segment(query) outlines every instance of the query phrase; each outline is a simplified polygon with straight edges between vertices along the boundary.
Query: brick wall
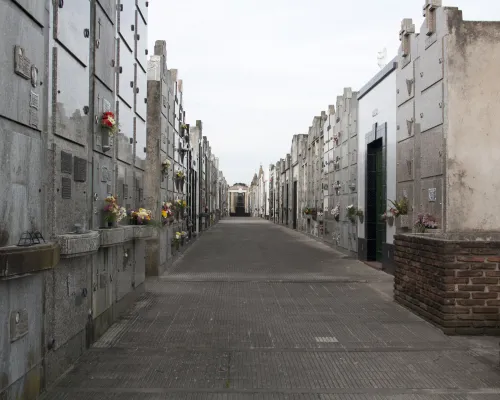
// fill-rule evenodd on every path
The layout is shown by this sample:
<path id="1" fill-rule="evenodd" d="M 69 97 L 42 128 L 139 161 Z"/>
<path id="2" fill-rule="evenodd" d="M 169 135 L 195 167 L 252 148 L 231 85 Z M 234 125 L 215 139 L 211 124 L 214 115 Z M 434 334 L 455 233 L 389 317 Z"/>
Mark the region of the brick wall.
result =
<path id="1" fill-rule="evenodd" d="M 394 296 L 396 301 L 439 327 L 447 334 L 467 334 L 471 335 L 500 334 L 500 268 L 500 240 L 490 241 L 480 241 L 474 236 L 472 242 L 470 237 L 450 236 L 446 238 L 426 234 L 422 235 L 396 235 L 394 259 L 396 263 Z"/>

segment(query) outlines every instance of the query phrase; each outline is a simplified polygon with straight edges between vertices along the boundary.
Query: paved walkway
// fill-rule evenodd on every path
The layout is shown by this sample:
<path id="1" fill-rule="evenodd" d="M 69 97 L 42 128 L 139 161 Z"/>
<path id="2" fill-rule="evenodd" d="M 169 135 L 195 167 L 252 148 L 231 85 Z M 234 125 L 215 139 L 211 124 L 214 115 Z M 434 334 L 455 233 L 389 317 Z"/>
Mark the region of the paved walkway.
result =
<path id="1" fill-rule="evenodd" d="M 500 399 L 500 372 L 488 359 L 471 350 L 466 339 L 446 337 L 436 329 L 392 302 L 390 295 L 392 282 L 391 277 L 346 257 L 303 235 L 261 220 L 228 218 L 201 237 L 164 277 L 147 281 L 147 292 L 125 318 L 110 329 L 46 398 L 52 400 L 102 400 L 223 399 L 227 400 L 302 399 L 423 399 Z"/>

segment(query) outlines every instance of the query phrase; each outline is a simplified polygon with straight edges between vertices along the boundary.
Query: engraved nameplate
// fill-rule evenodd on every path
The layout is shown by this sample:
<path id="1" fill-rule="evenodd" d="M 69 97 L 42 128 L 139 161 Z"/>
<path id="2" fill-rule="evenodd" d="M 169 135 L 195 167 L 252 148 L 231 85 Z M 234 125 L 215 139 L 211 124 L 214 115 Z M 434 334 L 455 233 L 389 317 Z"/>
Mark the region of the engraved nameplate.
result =
<path id="1" fill-rule="evenodd" d="M 65 199 L 71 199 L 72 191 L 71 183 L 71 179 L 63 177 L 62 180 L 62 198 Z"/>
<path id="2" fill-rule="evenodd" d="M 84 159 L 75 156 L 74 161 L 74 181 L 79 182 L 85 182 L 86 180 L 87 168 L 87 161 Z"/>
<path id="3" fill-rule="evenodd" d="M 107 186 L 107 194 L 110 195 L 111 195 L 112 189 L 111 185 L 109 183 Z"/>
<path id="4" fill-rule="evenodd" d="M 32 109 L 30 109 L 29 112 L 29 124 L 31 127 L 38 128 L 39 123 L 38 110 Z"/>
<path id="5" fill-rule="evenodd" d="M 429 202 L 435 202 L 436 200 L 437 195 L 436 192 L 436 188 L 429 188 L 428 191 L 428 198 Z"/>
<path id="6" fill-rule="evenodd" d="M 107 182 L 111 180 L 111 177 L 110 172 L 107 167 L 102 167 L 101 170 L 101 182 Z"/>
<path id="7" fill-rule="evenodd" d="M 25 55 L 25 50 L 19 46 L 15 46 L 15 60 L 14 64 L 15 73 L 23 78 L 27 80 L 31 78 L 31 62 Z"/>
<path id="8" fill-rule="evenodd" d="M 129 195 L 128 190 L 128 186 L 129 185 L 125 184 L 123 186 L 123 199 L 128 199 Z"/>
<path id="9" fill-rule="evenodd" d="M 64 173 L 68 174 L 72 174 L 72 154 L 61 151 L 61 172 Z"/>
<path id="10" fill-rule="evenodd" d="M 36 93 L 32 91 L 31 90 L 30 97 L 30 107 L 34 108 L 38 110 L 39 108 L 39 95 Z"/>

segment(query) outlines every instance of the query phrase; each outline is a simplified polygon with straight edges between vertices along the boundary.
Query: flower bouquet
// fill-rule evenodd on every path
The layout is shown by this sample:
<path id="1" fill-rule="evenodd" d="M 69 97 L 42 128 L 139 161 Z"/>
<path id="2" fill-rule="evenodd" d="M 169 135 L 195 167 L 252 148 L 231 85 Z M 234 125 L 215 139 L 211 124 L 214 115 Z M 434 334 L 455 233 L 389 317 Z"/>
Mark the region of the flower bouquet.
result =
<path id="1" fill-rule="evenodd" d="M 107 130 L 108 130 L 110 136 L 113 136 L 116 132 L 118 128 L 118 126 L 116 122 L 115 114 L 112 112 L 104 112 L 101 118 L 101 126 Z"/>
<path id="2" fill-rule="evenodd" d="M 427 228 L 428 229 L 437 229 L 438 225 L 436 219 L 431 215 L 427 213 L 423 214 L 424 213 L 420 213 L 417 215 L 417 219 L 414 224 L 415 231 L 418 233 L 425 233 Z"/>
<path id="3" fill-rule="evenodd" d="M 395 218 L 396 218 L 402 215 L 407 215 L 409 206 L 407 197 L 403 197 L 401 200 L 397 201 L 389 200 L 394 207 L 390 208 L 390 210 L 389 210 Z"/>
<path id="4" fill-rule="evenodd" d="M 177 219 L 184 218 L 184 213 L 187 206 L 187 204 L 185 200 L 184 200 L 179 199 L 175 201 L 174 206 L 175 212 L 177 215 Z"/>
<path id="5" fill-rule="evenodd" d="M 161 213 L 162 219 L 162 224 L 165 225 L 170 222 L 170 224 L 173 220 L 174 216 L 174 211 L 170 202 L 163 202 L 162 205 L 162 209 Z"/>
<path id="6" fill-rule="evenodd" d="M 362 219 L 364 215 L 363 212 L 353 205 L 350 205 L 346 207 L 347 212 L 347 216 L 350 221 L 354 224 L 356 219 L 356 216 L 360 217 L 360 221 Z"/>
<path id="7" fill-rule="evenodd" d="M 151 223 L 152 221 L 152 212 L 143 208 L 140 208 L 136 211 L 132 210 L 130 213 L 130 216 L 132 224 L 137 225 L 146 225 Z"/>
<path id="8" fill-rule="evenodd" d="M 169 168 L 170 170 L 171 162 L 167 159 L 165 159 L 162 163 L 162 171 L 164 174 L 168 174 Z"/>
<path id="9" fill-rule="evenodd" d="M 118 205 L 116 196 L 108 196 L 105 200 L 106 205 L 104 206 L 105 220 L 110 228 L 122 220 L 127 214 L 125 208 Z"/>
<path id="10" fill-rule="evenodd" d="M 338 222 L 340 218 L 340 206 L 338 205 L 336 205 L 332 210 L 331 212 L 334 217 L 335 221 L 337 221 Z"/>

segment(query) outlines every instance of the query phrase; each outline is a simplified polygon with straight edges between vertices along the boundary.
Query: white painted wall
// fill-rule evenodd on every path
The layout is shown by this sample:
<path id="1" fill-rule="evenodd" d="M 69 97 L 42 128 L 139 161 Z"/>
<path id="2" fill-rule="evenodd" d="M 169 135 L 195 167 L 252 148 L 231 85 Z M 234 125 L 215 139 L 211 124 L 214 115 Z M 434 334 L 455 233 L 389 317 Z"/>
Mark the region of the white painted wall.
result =
<path id="1" fill-rule="evenodd" d="M 396 196 L 396 113 L 397 109 L 396 102 L 396 69 L 367 94 L 359 100 L 358 116 L 358 207 L 365 212 L 365 202 L 366 146 L 365 135 L 371 131 L 375 123 L 381 124 L 387 122 L 387 198 L 393 200 Z M 387 233 L 386 242 L 392 244 L 396 228 L 394 223 L 393 227 L 387 226 Z M 365 238 L 364 225 L 358 221 L 358 234 L 360 238 Z M 378 110 L 377 116 L 373 116 L 375 110 Z"/>

